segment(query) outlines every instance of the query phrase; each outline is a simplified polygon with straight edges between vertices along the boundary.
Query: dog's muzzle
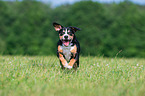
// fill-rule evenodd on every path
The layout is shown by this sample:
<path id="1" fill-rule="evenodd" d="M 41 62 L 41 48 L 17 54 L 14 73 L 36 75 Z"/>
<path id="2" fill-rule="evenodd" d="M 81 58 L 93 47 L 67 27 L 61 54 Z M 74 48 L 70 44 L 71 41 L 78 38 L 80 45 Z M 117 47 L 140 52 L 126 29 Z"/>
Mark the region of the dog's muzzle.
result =
<path id="1" fill-rule="evenodd" d="M 62 42 L 65 46 L 69 46 L 71 41 L 72 40 L 67 39 L 63 39 L 65 40 L 62 40 Z"/>

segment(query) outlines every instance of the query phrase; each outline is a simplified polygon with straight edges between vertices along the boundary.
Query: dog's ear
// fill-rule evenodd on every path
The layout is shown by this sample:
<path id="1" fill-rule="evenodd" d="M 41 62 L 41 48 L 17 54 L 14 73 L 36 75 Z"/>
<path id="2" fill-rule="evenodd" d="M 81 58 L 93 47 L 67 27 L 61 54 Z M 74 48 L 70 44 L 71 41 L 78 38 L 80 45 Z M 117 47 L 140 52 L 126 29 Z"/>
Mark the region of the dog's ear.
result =
<path id="1" fill-rule="evenodd" d="M 81 30 L 80 28 L 74 27 L 69 27 L 75 32 Z"/>
<path id="2" fill-rule="evenodd" d="M 54 21 L 53 25 L 56 31 L 60 31 L 63 27 L 63 26 L 55 22 Z"/>

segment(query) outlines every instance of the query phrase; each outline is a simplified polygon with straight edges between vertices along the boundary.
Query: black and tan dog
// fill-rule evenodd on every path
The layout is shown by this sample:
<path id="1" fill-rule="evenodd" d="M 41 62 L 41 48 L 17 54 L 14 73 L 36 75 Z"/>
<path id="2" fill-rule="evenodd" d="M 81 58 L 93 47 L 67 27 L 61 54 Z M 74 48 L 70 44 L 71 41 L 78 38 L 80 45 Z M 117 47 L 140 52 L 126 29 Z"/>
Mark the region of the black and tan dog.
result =
<path id="1" fill-rule="evenodd" d="M 71 69 L 72 68 L 77 69 L 78 66 L 79 68 L 79 60 L 80 46 L 78 40 L 76 39 L 75 32 L 81 29 L 77 28 L 78 27 L 63 27 L 63 26 L 59 24 L 54 22 L 53 25 L 56 31 L 58 31 L 59 35 L 59 40 L 57 44 L 58 49 L 57 51 L 57 55 L 60 60 L 60 62 L 62 69 L 66 69 L 65 68 Z"/>

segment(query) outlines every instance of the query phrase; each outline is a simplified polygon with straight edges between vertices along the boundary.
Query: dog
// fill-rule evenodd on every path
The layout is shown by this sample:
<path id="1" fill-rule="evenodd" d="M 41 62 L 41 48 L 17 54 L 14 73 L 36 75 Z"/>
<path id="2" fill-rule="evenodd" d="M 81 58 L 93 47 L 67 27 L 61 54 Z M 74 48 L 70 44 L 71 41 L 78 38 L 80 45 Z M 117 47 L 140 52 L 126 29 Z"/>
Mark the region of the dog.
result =
<path id="1" fill-rule="evenodd" d="M 71 68 L 77 69 L 79 66 L 79 57 L 80 49 L 80 45 L 75 35 L 75 32 L 80 30 L 80 28 L 74 27 L 64 27 L 61 25 L 55 22 L 54 21 L 53 25 L 55 29 L 59 34 L 59 40 L 57 44 L 57 57 L 59 58 L 61 67 L 63 69 L 67 68 L 68 69 L 73 69 Z"/>

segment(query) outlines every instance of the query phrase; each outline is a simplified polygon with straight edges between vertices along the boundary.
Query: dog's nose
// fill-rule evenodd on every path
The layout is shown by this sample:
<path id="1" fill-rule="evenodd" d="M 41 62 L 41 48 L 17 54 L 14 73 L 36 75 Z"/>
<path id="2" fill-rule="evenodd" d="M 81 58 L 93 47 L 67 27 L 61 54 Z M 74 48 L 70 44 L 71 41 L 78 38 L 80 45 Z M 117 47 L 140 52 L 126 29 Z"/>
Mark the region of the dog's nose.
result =
<path id="1" fill-rule="evenodd" d="M 68 37 L 69 36 L 65 35 L 64 38 L 67 39 Z"/>

